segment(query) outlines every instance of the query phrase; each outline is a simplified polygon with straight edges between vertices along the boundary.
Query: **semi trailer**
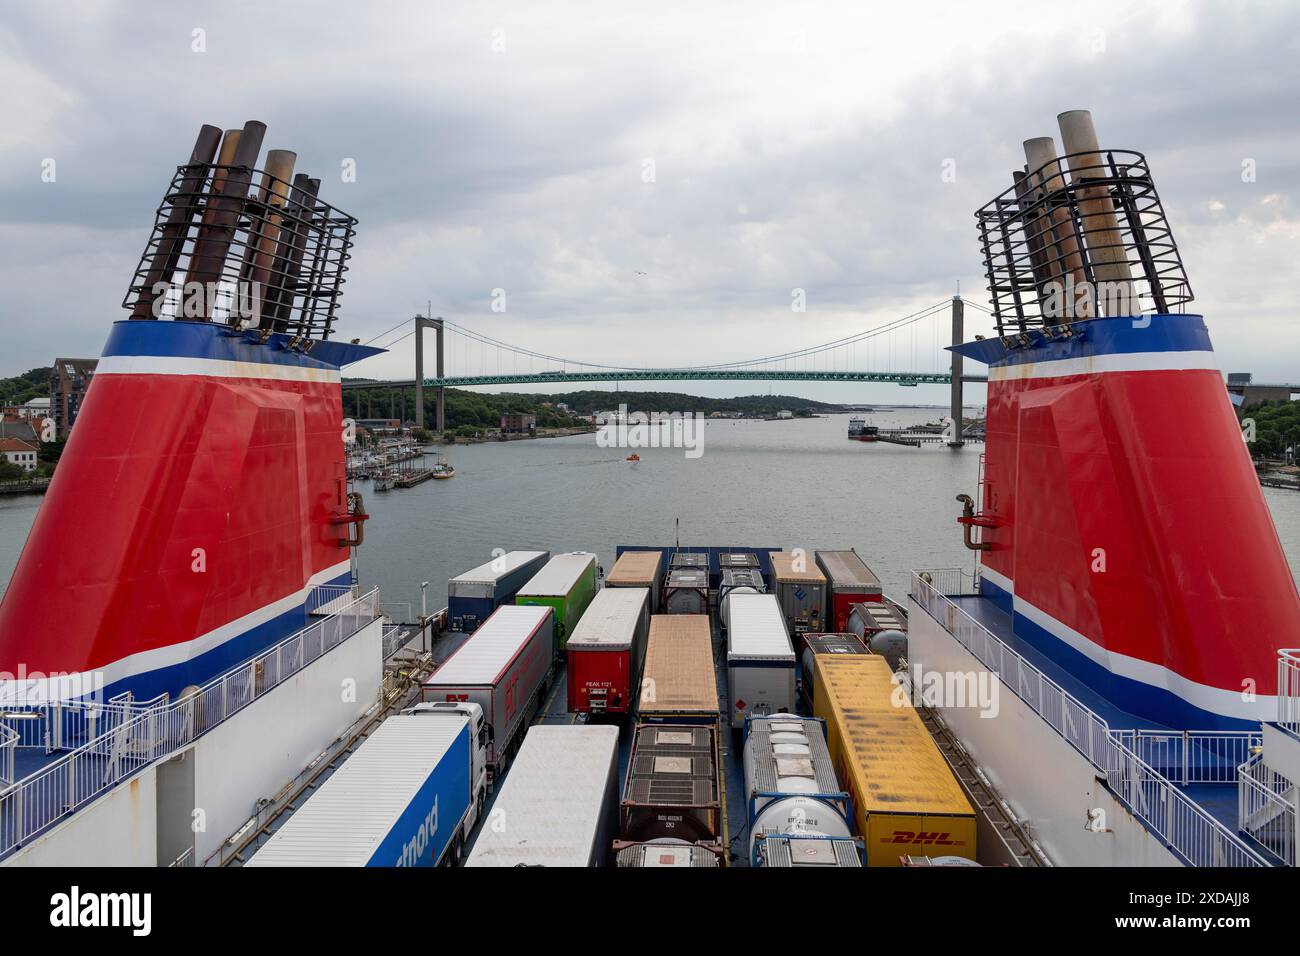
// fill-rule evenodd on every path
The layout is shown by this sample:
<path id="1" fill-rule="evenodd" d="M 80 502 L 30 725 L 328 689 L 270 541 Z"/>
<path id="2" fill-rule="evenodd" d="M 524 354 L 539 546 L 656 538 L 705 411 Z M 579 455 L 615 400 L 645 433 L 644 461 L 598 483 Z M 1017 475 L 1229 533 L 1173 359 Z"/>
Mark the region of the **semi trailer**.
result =
<path id="1" fill-rule="evenodd" d="M 597 593 L 568 639 L 566 652 L 568 664 L 567 681 L 568 709 L 570 713 L 613 714 L 627 713 L 634 707 L 641 677 L 650 619 L 649 608 L 650 590 L 646 588 L 606 587 Z"/>
<path id="2" fill-rule="evenodd" d="M 827 615 L 827 579 L 816 565 L 810 553 L 799 549 L 789 552 L 775 552 L 770 555 L 773 582 L 772 591 L 777 597 L 790 633 L 795 634 L 811 631 L 824 631 Z"/>
<path id="3" fill-rule="evenodd" d="M 618 727 L 610 725 L 538 725 L 530 728 L 497 798 L 467 857 L 467 867 L 516 867 L 523 866 L 584 867 L 607 866 L 617 828 L 618 776 Z"/>
<path id="4" fill-rule="evenodd" d="M 564 653 L 568 636 L 577 625 L 597 590 L 597 564 L 595 555 L 587 552 L 573 552 L 553 556 L 543 568 L 520 588 L 515 599 L 516 605 L 550 607 L 553 612 L 553 653 L 557 658 Z"/>
<path id="5" fill-rule="evenodd" d="M 727 619 L 727 657 L 730 710 L 729 722 L 733 729 L 742 728 L 748 716 L 796 712 L 795 658 L 783 615 L 775 594 L 735 594 L 729 596 Z"/>
<path id="6" fill-rule="evenodd" d="M 852 633 L 809 633 L 802 636 L 803 647 L 800 659 L 800 696 L 807 708 L 811 713 L 815 696 L 816 673 L 814 656 L 820 654 L 842 655 L 849 654 L 866 654 L 871 653 L 860 637 Z"/>
<path id="7" fill-rule="evenodd" d="M 719 702 L 710 625 L 708 615 L 658 614 L 651 618 L 645 661 L 637 706 L 637 719 L 642 722 L 716 723 L 719 715 Z"/>
<path id="8" fill-rule="evenodd" d="M 505 767 L 545 692 L 552 665 L 552 612 L 550 606 L 502 606 L 421 685 L 422 700 L 429 702 L 476 702 L 483 708 L 488 730 L 487 756 L 490 779 L 495 779 Z"/>
<path id="9" fill-rule="evenodd" d="M 604 580 L 607 587 L 640 587 L 647 588 L 651 591 L 649 603 L 650 613 L 658 613 L 660 608 L 660 595 L 662 554 L 656 550 L 647 551 L 625 551 L 617 559 L 613 567 Z"/>
<path id="10" fill-rule="evenodd" d="M 880 579 L 865 563 L 854 550 L 842 551 L 825 550 L 815 552 L 817 566 L 824 573 L 827 583 L 827 606 L 824 625 L 828 630 L 843 632 L 848 630 L 847 621 L 853 605 L 864 602 L 878 602 L 882 600 L 882 591 Z"/>
<path id="11" fill-rule="evenodd" d="M 500 605 L 512 603 L 518 590 L 538 572 L 550 558 L 549 552 L 516 550 L 494 557 L 491 561 L 448 579 L 448 630 L 472 634 Z"/>
<path id="12" fill-rule="evenodd" d="M 421 703 L 382 722 L 347 760 L 279 827 L 248 861 L 249 866 L 435 866 L 459 861 L 466 838 L 482 813 L 487 785 L 487 724 L 482 706 L 473 702 Z"/>
<path id="13" fill-rule="evenodd" d="M 843 656 L 815 655 L 816 680 L 815 715 L 826 722 L 828 750 L 843 789 L 849 793 L 854 810 L 854 831 L 863 839 L 867 867 L 899 867 L 903 856 L 959 856 L 975 861 L 977 823 L 973 807 L 931 735 L 905 694 L 896 694 L 898 684 L 884 657 L 872 654 Z"/>

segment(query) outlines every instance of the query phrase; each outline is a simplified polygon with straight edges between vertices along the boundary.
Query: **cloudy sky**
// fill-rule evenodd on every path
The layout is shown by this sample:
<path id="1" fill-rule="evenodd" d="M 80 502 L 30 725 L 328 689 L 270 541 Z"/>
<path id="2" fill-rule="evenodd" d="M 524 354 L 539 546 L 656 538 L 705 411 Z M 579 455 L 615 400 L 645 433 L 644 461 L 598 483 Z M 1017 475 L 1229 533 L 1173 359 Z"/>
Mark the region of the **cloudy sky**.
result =
<path id="1" fill-rule="evenodd" d="M 0 29 L 0 87 L 6 92 L 0 134 L 0 376 L 69 356 L 97 355 L 125 292 L 165 185 L 203 122 L 230 128 L 255 117 L 269 124 L 266 146 L 296 149 L 299 169 L 322 178 L 321 196 L 361 220 L 342 306 L 342 334 L 367 340 L 425 308 L 495 338 L 572 359 L 639 366 L 715 363 L 786 351 L 850 335 L 961 293 L 986 303 L 972 211 L 1008 185 L 1026 137 L 1055 134 L 1057 112 L 1090 107 L 1103 144 L 1146 152 L 1225 370 L 1253 370 L 1258 378 L 1300 381 L 1300 345 L 1294 289 L 1300 238 L 1300 6 L 1283 3 L 1088 4 L 1089 22 L 1074 4 L 659 3 L 374 3 L 247 4 L 243 3 L 8 3 Z M 839 356 L 840 366 L 939 369 L 943 329 L 932 322 L 876 348 Z M 941 400 L 941 389 L 776 384 L 773 388 L 838 401 Z M 409 378 L 413 368 L 409 337 L 353 374 Z M 451 341 L 450 371 L 496 368 L 496 358 Z M 734 384 L 685 385 L 700 394 L 735 394 Z M 790 310 L 794 288 L 806 290 L 807 311 Z M 493 312 L 493 289 L 505 289 L 506 312 Z"/>

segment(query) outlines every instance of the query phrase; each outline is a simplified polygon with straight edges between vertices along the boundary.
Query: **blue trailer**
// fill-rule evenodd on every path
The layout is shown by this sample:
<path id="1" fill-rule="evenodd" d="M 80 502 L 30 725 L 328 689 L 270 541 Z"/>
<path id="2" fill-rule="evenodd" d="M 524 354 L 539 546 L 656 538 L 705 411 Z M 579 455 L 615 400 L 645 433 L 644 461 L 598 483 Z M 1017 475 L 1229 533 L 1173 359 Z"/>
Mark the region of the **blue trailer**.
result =
<path id="1" fill-rule="evenodd" d="M 506 552 L 481 565 L 448 580 L 448 626 L 450 630 L 471 634 L 501 605 L 513 603 L 516 593 L 549 561 L 549 551 L 519 551 Z"/>
<path id="2" fill-rule="evenodd" d="M 418 705 L 381 723 L 353 754 L 258 849 L 248 866 L 433 866 L 460 861 L 466 837 L 481 814 L 486 792 L 486 724 L 481 707 L 475 703 L 430 703 Z"/>

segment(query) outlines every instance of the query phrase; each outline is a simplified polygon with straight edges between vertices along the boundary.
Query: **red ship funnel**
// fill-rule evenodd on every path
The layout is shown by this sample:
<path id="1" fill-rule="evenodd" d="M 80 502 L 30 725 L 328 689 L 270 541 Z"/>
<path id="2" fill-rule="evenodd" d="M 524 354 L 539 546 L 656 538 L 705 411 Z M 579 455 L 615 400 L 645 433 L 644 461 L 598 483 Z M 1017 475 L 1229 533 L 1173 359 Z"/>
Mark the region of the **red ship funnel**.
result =
<path id="1" fill-rule="evenodd" d="M 178 299 L 158 290 L 183 274 L 210 284 L 224 296 L 227 322 L 211 322 L 215 305 L 206 289 L 195 320 L 116 322 L 0 608 L 0 704 L 130 692 L 140 701 L 206 682 L 306 625 L 313 588 L 350 581 L 350 504 L 346 481 L 339 369 L 382 350 L 330 341 L 356 221 L 319 200 L 312 189 L 291 186 L 292 153 L 273 150 L 267 172 L 255 169 L 264 126 L 254 121 L 227 133 L 213 164 L 217 129 L 205 126 L 187 164 L 178 168 L 124 303 L 134 318 L 165 318 Z M 232 288 L 250 275 L 260 282 L 275 274 L 275 313 L 279 330 L 253 327 L 261 317 L 234 315 Z M 259 173 L 259 192 L 250 198 L 249 185 Z"/>
<path id="2" fill-rule="evenodd" d="M 1100 149 L 1087 111 L 1072 111 L 1059 117 L 1066 153 L 1059 159 L 1049 138 L 1026 142 L 1029 166 L 1012 187 L 977 212 L 998 337 L 957 346 L 953 351 L 989 365 L 984 477 L 979 508 L 981 589 L 1010 614 L 1015 635 L 1134 720 L 1180 729 L 1244 728 L 1276 716 L 1276 651 L 1300 644 L 1300 600 L 1219 371 L 1202 316 L 1178 313 L 1193 294 L 1145 158 L 1132 150 Z"/>

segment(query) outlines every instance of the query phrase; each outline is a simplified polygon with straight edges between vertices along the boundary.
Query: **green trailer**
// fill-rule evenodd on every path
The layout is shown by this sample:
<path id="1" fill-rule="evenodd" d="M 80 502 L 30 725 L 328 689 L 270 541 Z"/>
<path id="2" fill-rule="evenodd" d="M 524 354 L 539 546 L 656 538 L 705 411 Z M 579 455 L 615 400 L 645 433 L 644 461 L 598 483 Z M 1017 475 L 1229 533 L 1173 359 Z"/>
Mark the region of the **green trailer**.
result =
<path id="1" fill-rule="evenodd" d="M 568 636 L 576 626 L 595 594 L 597 587 L 597 570 L 596 555 L 584 552 L 557 554 L 531 579 L 517 592 L 515 602 L 519 605 L 541 605 L 553 608 L 554 634 L 554 649 L 557 656 L 564 653 Z"/>

